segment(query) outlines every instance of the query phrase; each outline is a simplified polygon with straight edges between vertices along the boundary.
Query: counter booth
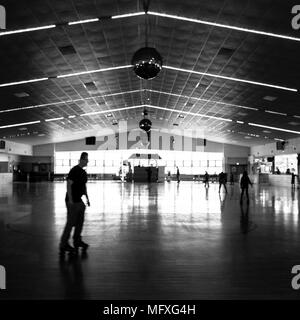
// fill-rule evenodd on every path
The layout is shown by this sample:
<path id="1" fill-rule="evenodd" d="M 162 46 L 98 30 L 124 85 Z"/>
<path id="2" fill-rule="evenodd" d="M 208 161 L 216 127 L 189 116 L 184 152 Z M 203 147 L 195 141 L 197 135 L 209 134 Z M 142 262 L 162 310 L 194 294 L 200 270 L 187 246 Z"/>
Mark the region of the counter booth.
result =
<path id="1" fill-rule="evenodd" d="M 142 154 L 136 153 L 131 155 L 126 163 L 127 163 L 127 170 L 126 179 L 127 181 L 142 182 L 160 182 L 164 181 L 165 173 L 165 167 L 163 164 L 162 158 L 157 154 Z"/>

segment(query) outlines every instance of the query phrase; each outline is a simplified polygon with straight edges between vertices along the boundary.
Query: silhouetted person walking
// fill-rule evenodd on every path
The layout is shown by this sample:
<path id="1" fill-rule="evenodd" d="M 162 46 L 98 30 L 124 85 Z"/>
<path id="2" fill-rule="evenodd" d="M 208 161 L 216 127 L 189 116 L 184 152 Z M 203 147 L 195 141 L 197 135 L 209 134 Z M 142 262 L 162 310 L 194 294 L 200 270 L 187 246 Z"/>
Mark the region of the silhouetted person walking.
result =
<path id="1" fill-rule="evenodd" d="M 176 175 L 177 179 L 177 183 L 181 182 L 180 181 L 180 172 L 178 167 L 177 166 L 177 171 Z"/>
<path id="2" fill-rule="evenodd" d="M 234 177 L 232 172 L 230 175 L 230 185 L 234 185 Z"/>
<path id="3" fill-rule="evenodd" d="M 209 187 L 209 176 L 206 170 L 204 177 L 204 182 L 206 188 L 206 186 Z"/>
<path id="4" fill-rule="evenodd" d="M 84 220 L 85 209 L 86 207 L 81 198 L 84 194 L 86 198 L 88 207 L 90 204 L 89 199 L 87 193 L 86 187 L 87 179 L 87 174 L 83 167 L 87 166 L 88 160 L 88 155 L 86 152 L 82 152 L 78 165 L 74 166 L 70 171 L 67 177 L 67 191 L 65 200 L 67 208 L 67 221 L 61 238 L 60 247 L 60 253 L 63 254 L 64 252 L 75 253 L 80 246 L 84 250 L 88 249 L 88 244 L 84 243 L 81 238 L 81 233 L 83 228 Z M 71 232 L 73 227 L 74 227 L 73 241 L 74 247 L 69 244 L 69 240 Z"/>
<path id="5" fill-rule="evenodd" d="M 295 180 L 296 174 L 295 176 L 294 172 L 292 172 L 291 177 L 291 184 L 292 188 L 295 188 Z"/>
<path id="6" fill-rule="evenodd" d="M 252 187 L 252 183 L 249 178 L 248 175 L 247 171 L 244 171 L 243 175 L 240 182 L 240 186 L 242 191 L 241 194 L 240 202 L 244 201 L 243 200 L 244 191 L 245 193 L 246 191 L 247 203 L 249 203 L 249 196 L 248 191 L 249 183 Z"/>
<path id="7" fill-rule="evenodd" d="M 219 175 L 219 192 L 220 194 L 221 186 L 223 185 L 226 192 L 227 194 L 227 190 L 226 183 L 227 183 L 226 174 L 223 172 L 222 171 Z"/>

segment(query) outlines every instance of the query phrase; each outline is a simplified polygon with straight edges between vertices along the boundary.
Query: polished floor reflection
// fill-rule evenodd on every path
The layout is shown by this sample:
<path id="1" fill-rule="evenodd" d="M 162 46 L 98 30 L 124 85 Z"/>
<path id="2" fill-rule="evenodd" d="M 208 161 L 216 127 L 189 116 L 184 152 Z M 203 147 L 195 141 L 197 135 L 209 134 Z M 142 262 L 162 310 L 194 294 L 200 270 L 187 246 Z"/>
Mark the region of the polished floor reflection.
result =
<path id="1" fill-rule="evenodd" d="M 91 245 L 88 254 L 74 259 L 59 261 L 58 242 L 65 222 L 66 210 L 64 202 L 66 186 L 64 182 L 44 183 L 17 183 L 0 187 L 0 265 L 5 266 L 7 274 L 7 291 L 0 290 L 0 299 L 230 299 L 299 299 L 300 293 L 291 288 L 292 266 L 300 263 L 300 212 L 299 191 L 288 188 L 261 187 L 255 186 L 250 191 L 250 202 L 240 203 L 240 193 L 237 185 L 228 187 L 228 193 L 218 193 L 218 185 L 212 183 L 207 190 L 201 182 L 175 182 L 156 184 L 131 184 L 109 181 L 88 182 L 88 189 L 91 205 L 87 210 L 83 239 Z"/>

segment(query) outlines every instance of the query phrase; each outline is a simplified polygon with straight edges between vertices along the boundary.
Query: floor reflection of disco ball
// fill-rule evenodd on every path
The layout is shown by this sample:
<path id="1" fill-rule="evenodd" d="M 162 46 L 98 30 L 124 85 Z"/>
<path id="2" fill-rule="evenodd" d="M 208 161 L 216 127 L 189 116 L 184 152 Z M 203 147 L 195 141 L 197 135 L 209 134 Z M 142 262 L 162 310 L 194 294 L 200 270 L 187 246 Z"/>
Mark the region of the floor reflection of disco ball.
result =
<path id="1" fill-rule="evenodd" d="M 148 47 L 144 47 L 135 52 L 135 53 L 132 59 L 132 65 L 134 65 L 134 71 L 138 77 L 148 80 L 155 78 L 162 68 L 162 58 L 158 52 L 155 48 Z"/>
<path id="2" fill-rule="evenodd" d="M 140 129 L 144 130 L 144 131 L 148 132 L 150 131 L 152 126 L 152 122 L 148 119 L 142 119 L 139 124 Z"/>

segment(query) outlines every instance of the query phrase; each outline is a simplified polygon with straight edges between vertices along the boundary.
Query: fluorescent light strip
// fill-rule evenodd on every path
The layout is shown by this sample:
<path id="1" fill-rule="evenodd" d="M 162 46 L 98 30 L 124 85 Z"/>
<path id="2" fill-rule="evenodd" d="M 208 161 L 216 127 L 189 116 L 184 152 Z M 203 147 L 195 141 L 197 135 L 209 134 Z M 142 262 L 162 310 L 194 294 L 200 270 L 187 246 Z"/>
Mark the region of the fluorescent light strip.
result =
<path id="1" fill-rule="evenodd" d="M 59 117 L 59 118 L 45 119 L 46 122 L 48 122 L 60 120 L 64 119 L 64 117 Z"/>
<path id="2" fill-rule="evenodd" d="M 57 78 L 64 78 L 69 77 L 82 75 L 95 73 L 108 71 L 117 70 L 128 68 L 132 67 L 132 65 L 124 65 L 126 66 L 113 67 L 101 69 L 97 69 L 93 70 L 80 72 L 68 74 L 62 75 L 57 76 Z"/>
<path id="3" fill-rule="evenodd" d="M 145 106 L 143 105 L 136 105 L 138 106 L 134 106 L 121 108 L 106 110 L 99 111 L 87 113 L 82 114 L 79 116 L 89 116 L 99 114 L 111 113 L 114 112 L 127 110 L 141 108 Z"/>
<path id="4" fill-rule="evenodd" d="M 257 111 L 260 109 L 255 108 L 238 105 L 227 103 L 219 101 L 210 100 L 201 98 L 197 98 L 184 95 L 177 94 L 165 92 L 154 90 L 148 89 L 147 91 L 155 93 L 163 94 L 168 95 L 175 96 L 180 98 L 182 98 L 180 97 L 194 100 L 207 102 L 226 105 L 226 106 L 230 106 L 240 108 L 247 109 Z"/>
<path id="5" fill-rule="evenodd" d="M 135 13 L 131 13 L 119 15 L 111 16 L 111 19 L 115 19 L 124 18 L 138 16 L 147 14 L 144 12 L 137 12 Z"/>
<path id="6" fill-rule="evenodd" d="M 30 32 L 42 30 L 54 28 L 57 26 L 55 25 L 47 25 L 49 26 L 45 26 L 30 28 L 20 29 L 16 30 L 6 31 L 0 32 L 0 36 L 4 36 L 14 34 L 16 34 Z"/>
<path id="7" fill-rule="evenodd" d="M 82 24 L 96 22 L 100 21 L 100 19 L 99 18 L 95 18 L 93 19 L 89 19 L 76 21 L 70 22 L 69 21 L 68 25 L 73 25 Z"/>
<path id="8" fill-rule="evenodd" d="M 190 115 L 201 117 L 209 118 L 218 120 L 222 121 L 231 122 L 233 121 L 230 119 L 222 118 L 218 117 L 210 116 L 203 114 L 195 113 L 179 110 L 162 107 L 155 106 L 151 105 L 144 105 L 144 106 L 151 108 L 173 112 L 181 114 L 185 114 Z"/>
<path id="9" fill-rule="evenodd" d="M 244 124 L 244 122 L 242 121 L 235 121 L 240 124 Z"/>
<path id="10" fill-rule="evenodd" d="M 17 85 L 29 83 L 44 81 L 50 79 L 48 78 L 40 78 L 38 79 L 26 80 L 17 82 L 13 82 L 9 83 L 0 84 L 0 87 L 5 87 Z"/>
<path id="11" fill-rule="evenodd" d="M 281 128 L 268 126 L 263 125 L 254 123 L 248 123 L 248 125 L 253 126 L 264 128 L 280 131 L 285 132 L 299 134 L 300 136 L 300 132 L 299 131 L 295 131 Z"/>
<path id="12" fill-rule="evenodd" d="M 31 122 L 19 123 L 10 125 L 0 126 L 0 129 L 7 128 L 15 127 L 19 126 L 28 125 L 40 123 L 42 121 L 33 121 Z"/>
<path id="13" fill-rule="evenodd" d="M 133 90 L 131 91 L 126 91 L 117 93 L 101 95 L 93 96 L 85 98 L 82 98 L 70 100 L 61 101 L 57 102 L 49 103 L 42 104 L 29 106 L 25 107 L 15 108 L 10 109 L 0 110 L 0 113 L 4 113 L 8 112 L 19 111 L 29 109 L 44 107 L 61 105 L 62 104 L 73 103 L 81 101 L 89 100 L 97 98 L 101 98 L 114 96 L 126 94 L 135 93 L 143 91 L 144 90 Z"/>
<path id="14" fill-rule="evenodd" d="M 274 138 L 274 140 L 284 142 L 282 141 L 286 141 L 285 140 L 277 138 Z"/>
<path id="15" fill-rule="evenodd" d="M 77 116 L 75 115 L 71 115 L 67 117 L 69 118 L 72 119 L 70 118 L 75 118 Z"/>
<path id="16" fill-rule="evenodd" d="M 168 66 L 164 66 L 164 68 L 177 71 L 186 72 L 201 75 L 207 76 L 224 79 L 234 81 L 262 86 L 274 88 L 284 90 L 295 92 L 299 91 L 297 89 L 281 86 L 265 83 L 258 82 L 247 80 L 231 77 L 223 76 L 215 74 L 213 74 L 191 70 L 179 68 Z"/>
<path id="17" fill-rule="evenodd" d="M 268 110 L 265 110 L 266 113 L 269 113 L 278 115 L 287 116 L 287 114 L 286 113 L 282 113 Z"/>
<path id="18" fill-rule="evenodd" d="M 201 24 L 213 26 L 223 28 L 239 31 L 244 32 L 262 35 L 272 37 L 296 41 L 300 41 L 300 38 L 279 34 L 262 31 L 253 29 L 239 27 L 217 23 L 207 21 L 198 19 L 194 19 L 181 16 L 173 15 L 162 13 L 148 11 L 148 14 L 151 15 L 169 18 L 178 20 L 191 22 Z"/>

